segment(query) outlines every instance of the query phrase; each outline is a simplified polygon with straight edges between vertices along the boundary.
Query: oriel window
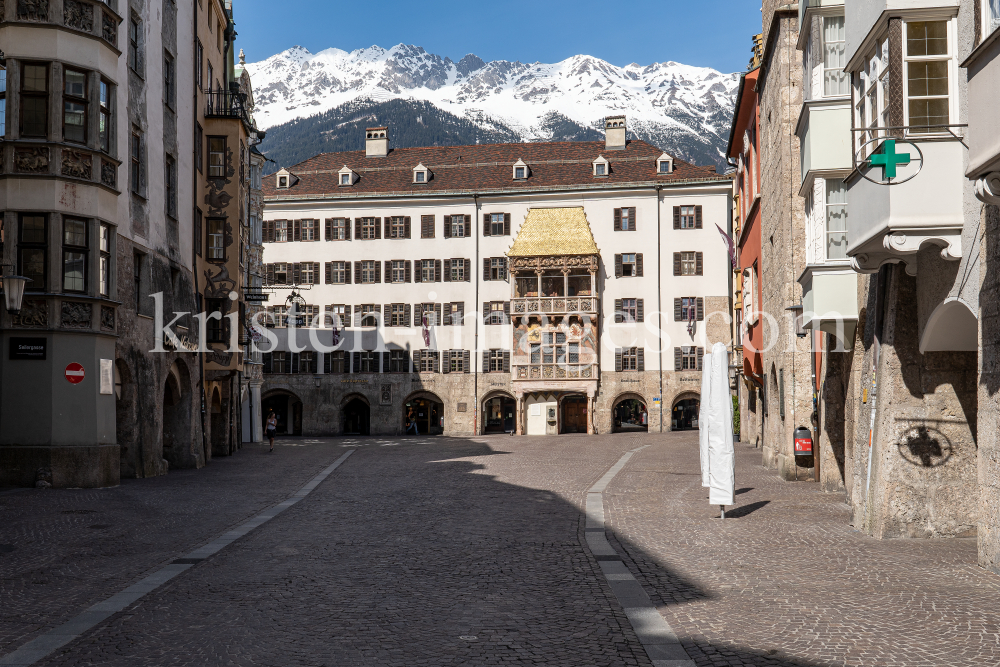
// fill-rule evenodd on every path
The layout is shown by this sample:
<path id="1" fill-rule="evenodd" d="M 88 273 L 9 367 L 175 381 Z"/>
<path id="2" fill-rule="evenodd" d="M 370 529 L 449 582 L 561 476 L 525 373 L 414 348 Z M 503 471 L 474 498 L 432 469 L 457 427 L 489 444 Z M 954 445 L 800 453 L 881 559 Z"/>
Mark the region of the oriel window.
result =
<path id="1" fill-rule="evenodd" d="M 913 21 L 906 23 L 907 109 L 911 133 L 938 133 L 946 130 L 942 126 L 950 123 L 950 72 L 951 60 L 949 53 L 948 21 Z"/>
<path id="2" fill-rule="evenodd" d="M 45 138 L 47 134 L 48 124 L 48 65 L 25 63 L 22 69 L 21 96 L 21 136 Z"/>
<path id="3" fill-rule="evenodd" d="M 30 280 L 24 289 L 32 291 L 45 291 L 47 287 L 46 281 L 47 257 L 47 218 L 43 215 L 21 214 L 20 219 L 20 224 L 18 250 L 18 272 Z"/>
<path id="4" fill-rule="evenodd" d="M 111 271 L 112 234 L 115 232 L 110 225 L 105 224 L 101 224 L 99 234 L 99 286 L 98 284 L 99 295 L 107 297 L 110 293 Z"/>
<path id="5" fill-rule="evenodd" d="M 209 137 L 209 171 L 208 176 L 212 178 L 225 178 L 226 152 L 226 137 Z"/>
<path id="6" fill-rule="evenodd" d="M 85 73 L 68 69 L 64 69 L 64 104 L 63 127 L 64 139 L 68 142 L 86 144 L 87 94 L 86 90 L 87 84 L 87 77 Z"/>
<path id="7" fill-rule="evenodd" d="M 207 227 L 208 241 L 207 245 L 208 251 L 208 259 L 225 259 L 224 244 L 224 231 L 225 219 L 221 218 L 207 218 Z"/>
<path id="8" fill-rule="evenodd" d="M 111 136 L 113 135 L 112 116 L 112 86 L 108 82 L 101 80 L 99 88 L 100 118 L 99 119 L 99 140 L 101 150 L 106 153 L 110 153 L 111 147 Z"/>
<path id="9" fill-rule="evenodd" d="M 63 290 L 69 292 L 86 292 L 86 275 L 88 247 L 87 221 L 71 218 L 64 218 L 63 251 Z"/>

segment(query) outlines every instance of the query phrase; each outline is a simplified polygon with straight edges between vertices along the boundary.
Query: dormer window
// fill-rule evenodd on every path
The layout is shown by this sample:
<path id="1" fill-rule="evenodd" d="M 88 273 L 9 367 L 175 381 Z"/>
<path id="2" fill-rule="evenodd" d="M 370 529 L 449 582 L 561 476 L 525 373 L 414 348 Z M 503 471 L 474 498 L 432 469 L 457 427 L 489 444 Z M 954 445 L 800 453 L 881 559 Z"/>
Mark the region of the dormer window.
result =
<path id="1" fill-rule="evenodd" d="M 609 175 L 610 170 L 610 166 L 607 160 L 600 155 L 593 163 L 592 168 L 592 174 L 596 177 L 605 177 Z"/>
<path id="2" fill-rule="evenodd" d="M 279 189 L 287 189 L 296 184 L 298 179 L 286 169 L 283 168 L 276 173 L 276 187 Z"/>
<path id="3" fill-rule="evenodd" d="M 287 188 L 288 186 L 288 180 L 287 176 L 282 176 L 278 178 L 278 187 L 281 188 Z"/>
<path id="4" fill-rule="evenodd" d="M 514 180 L 524 180 L 528 178 L 529 174 L 529 169 L 526 163 L 525 163 L 520 159 L 513 165 L 513 176 Z"/>
<path id="5" fill-rule="evenodd" d="M 657 174 L 664 175 L 673 173 L 673 158 L 664 152 L 656 161 L 656 168 Z"/>
<path id="6" fill-rule="evenodd" d="M 338 182 L 339 186 L 352 186 L 357 181 L 358 177 L 356 173 L 347 166 L 345 165 L 338 173 Z"/>
<path id="7" fill-rule="evenodd" d="M 413 183 L 418 184 L 428 183 L 430 177 L 430 173 L 428 169 L 421 164 L 418 164 L 413 170 Z"/>

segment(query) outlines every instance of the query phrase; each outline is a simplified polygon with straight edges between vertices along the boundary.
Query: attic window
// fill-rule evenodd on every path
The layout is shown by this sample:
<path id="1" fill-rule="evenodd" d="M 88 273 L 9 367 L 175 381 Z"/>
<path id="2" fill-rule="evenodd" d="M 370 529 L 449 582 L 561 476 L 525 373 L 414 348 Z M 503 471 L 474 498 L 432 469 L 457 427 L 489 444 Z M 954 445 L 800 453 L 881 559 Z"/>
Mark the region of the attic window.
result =
<path id="1" fill-rule="evenodd" d="M 355 173 L 345 164 L 344 167 L 338 172 L 339 176 L 338 180 L 339 186 L 353 186 L 357 179 Z"/>
<path id="2" fill-rule="evenodd" d="M 513 166 L 513 176 L 514 180 L 524 180 L 528 178 L 529 174 L 529 170 L 527 164 L 523 162 L 520 158 Z"/>
<path id="3" fill-rule="evenodd" d="M 514 176 L 515 179 L 525 179 L 525 167 L 516 167 L 514 171 L 515 171 Z"/>
<path id="4" fill-rule="evenodd" d="M 350 174 L 341 174 L 340 177 L 340 184 L 343 185 L 350 185 Z"/>
<path id="5" fill-rule="evenodd" d="M 610 170 L 608 161 L 600 155 L 593 163 L 592 175 L 596 177 L 605 177 L 609 175 Z"/>
<path id="6" fill-rule="evenodd" d="M 430 172 L 424 165 L 418 164 L 413 170 L 413 183 L 418 184 L 423 184 L 428 182 L 430 177 Z"/>
<path id="7" fill-rule="evenodd" d="M 288 186 L 288 180 L 287 176 L 280 176 L 278 182 L 278 187 L 281 188 L 287 188 Z"/>
<path id="8" fill-rule="evenodd" d="M 665 153 L 663 153 L 657 160 L 656 165 L 657 163 L 656 169 L 658 174 L 671 174 L 673 171 L 673 158 Z"/>

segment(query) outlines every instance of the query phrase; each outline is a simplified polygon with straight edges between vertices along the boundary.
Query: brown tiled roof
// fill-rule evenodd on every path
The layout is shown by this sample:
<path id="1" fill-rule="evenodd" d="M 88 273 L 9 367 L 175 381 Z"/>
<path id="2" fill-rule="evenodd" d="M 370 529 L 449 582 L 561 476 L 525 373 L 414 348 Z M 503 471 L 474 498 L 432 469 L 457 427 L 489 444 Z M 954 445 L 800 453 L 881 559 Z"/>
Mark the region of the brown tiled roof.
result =
<path id="1" fill-rule="evenodd" d="M 557 142 L 500 144 L 392 149 L 386 157 L 366 157 L 365 151 L 357 151 L 321 154 L 287 169 L 299 179 L 291 188 L 277 190 L 273 176 L 264 179 L 263 190 L 265 198 L 352 197 L 362 196 L 516 192 L 521 191 L 619 187 L 698 181 L 718 181 L 730 178 L 716 173 L 715 167 L 698 167 L 675 158 L 673 173 L 661 175 L 656 172 L 656 160 L 664 151 L 642 141 L 629 141 L 625 149 L 608 151 L 604 142 Z M 592 162 L 601 155 L 610 162 L 610 174 L 606 177 L 592 176 Z M 360 176 L 352 186 L 338 186 L 338 172 L 346 165 Z M 427 184 L 413 184 L 413 170 L 419 163 L 430 169 L 431 177 Z M 529 166 L 530 174 L 527 179 L 515 181 L 512 177 L 513 164 L 521 159 Z"/>

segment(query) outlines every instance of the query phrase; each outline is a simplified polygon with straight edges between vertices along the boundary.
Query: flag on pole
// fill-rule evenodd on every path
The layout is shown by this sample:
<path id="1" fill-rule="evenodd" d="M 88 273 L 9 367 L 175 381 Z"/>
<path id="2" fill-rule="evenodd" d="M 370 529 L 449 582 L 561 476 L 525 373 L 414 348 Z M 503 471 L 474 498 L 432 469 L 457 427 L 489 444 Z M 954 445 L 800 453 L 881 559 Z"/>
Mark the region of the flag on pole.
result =
<path id="1" fill-rule="evenodd" d="M 733 240 L 717 223 L 716 226 L 726 245 L 733 270 L 737 268 L 737 265 Z"/>

